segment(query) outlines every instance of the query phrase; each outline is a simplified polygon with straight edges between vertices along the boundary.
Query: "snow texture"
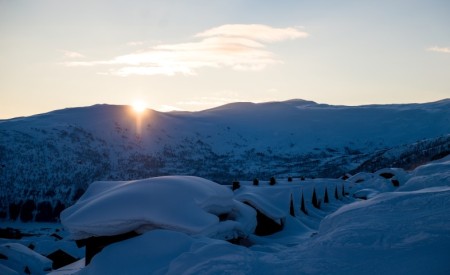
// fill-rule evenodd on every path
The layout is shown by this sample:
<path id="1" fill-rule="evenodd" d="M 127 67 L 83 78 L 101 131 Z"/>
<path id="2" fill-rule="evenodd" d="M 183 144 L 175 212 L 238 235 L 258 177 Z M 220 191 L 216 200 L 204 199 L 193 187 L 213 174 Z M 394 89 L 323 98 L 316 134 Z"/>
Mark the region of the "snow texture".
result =
<path id="1" fill-rule="evenodd" d="M 19 272 L 19 274 L 26 273 L 26 270 L 32 274 L 45 274 L 52 270 L 52 261 L 27 247 L 21 244 L 17 243 L 6 243 L 0 245 L 0 254 L 4 256 L 0 258 L 0 268 L 1 274 L 6 274 L 10 273 L 9 269 Z"/>
<path id="2" fill-rule="evenodd" d="M 59 274 L 450 274 L 450 157 L 418 167 L 412 171 L 390 168 L 380 170 L 374 173 L 359 173 L 346 181 L 333 179 L 279 180 L 273 187 L 266 181 L 260 181 L 258 187 L 244 181 L 234 193 L 227 187 L 196 177 L 175 176 L 124 182 L 95 182 L 73 207 L 65 211 L 63 221 L 73 236 L 83 238 L 100 234 L 118 234 L 137 229 L 142 235 L 109 245 L 94 257 L 89 265 L 84 268 L 82 260 L 52 273 Z M 0 242 L 0 254 L 8 256 L 8 260 L 0 260 L 0 274 L 23 273 L 25 265 L 38 270 L 37 275 L 50 264 L 23 245 L 14 244 L 6 251 L 6 243 Z M 256 236 L 250 233 L 255 229 L 255 210 L 244 203 L 248 203 L 273 219 L 283 220 L 284 230 L 269 236 Z M 244 232 L 252 243 L 250 247 L 235 245 L 224 240 L 231 236 L 239 236 Z M 313 207 L 311 198 L 314 191 L 321 202 L 320 209 Z M 303 194 L 308 214 L 299 210 Z M 328 191 L 329 203 L 324 202 L 324 189 Z M 392 185 L 392 178 L 399 181 L 399 187 Z M 221 214 L 226 214 L 226 220 L 217 218 Z M 342 196 L 342 186 L 348 195 Z M 291 200 L 295 211 L 291 214 Z M 333 194 L 337 187 L 338 197 Z"/>
<path id="3" fill-rule="evenodd" d="M 366 190 L 368 186 L 375 187 L 372 197 L 366 200 L 352 200 L 348 198 L 335 199 L 320 210 L 311 208 L 309 216 L 303 215 L 289 216 L 289 202 L 291 194 L 299 195 L 299 184 L 280 181 L 278 186 L 269 186 L 263 182 L 261 186 L 252 186 L 244 181 L 241 188 L 236 191 L 235 199 L 250 202 L 272 217 L 285 219 L 285 229 L 271 237 L 252 237 L 254 245 L 248 248 L 213 239 L 203 236 L 191 236 L 171 230 L 155 230 L 149 231 L 138 237 L 111 245 L 94 257 L 90 265 L 83 269 L 80 274 L 107 274 L 113 272 L 139 274 L 147 273 L 158 274 L 420 274 L 450 274 L 450 244 L 450 191 L 449 182 L 445 177 L 450 171 L 447 161 L 421 166 L 410 173 L 395 169 L 384 170 L 383 172 L 391 172 L 402 182 L 400 187 L 387 186 L 390 179 L 382 178 L 379 173 L 358 175 L 353 180 L 364 178 L 364 182 L 349 181 L 349 185 L 357 186 L 359 191 Z M 342 181 L 320 179 L 303 182 L 301 190 L 305 193 L 310 193 L 313 185 L 316 191 L 333 186 Z M 316 219 L 323 214 L 317 231 L 313 235 L 304 221 Z M 415 191 L 398 191 L 409 185 L 417 187 Z M 418 177 L 422 180 L 420 187 L 414 184 Z M 282 243 L 287 239 L 291 239 L 289 246 Z"/>
<path id="4" fill-rule="evenodd" d="M 82 239 L 94 236 L 110 236 L 135 231 L 139 233 L 158 228 L 169 229 L 193 235 L 202 234 L 213 237 L 232 238 L 236 235 L 246 235 L 254 230 L 256 223 L 252 210 L 248 207 L 233 199 L 233 192 L 228 188 L 202 178 L 187 176 L 167 176 L 126 182 L 95 182 L 91 184 L 85 194 L 72 206 L 61 213 L 61 221 L 68 229 L 74 239 Z M 230 220 L 221 223 L 218 216 L 226 213 Z"/>

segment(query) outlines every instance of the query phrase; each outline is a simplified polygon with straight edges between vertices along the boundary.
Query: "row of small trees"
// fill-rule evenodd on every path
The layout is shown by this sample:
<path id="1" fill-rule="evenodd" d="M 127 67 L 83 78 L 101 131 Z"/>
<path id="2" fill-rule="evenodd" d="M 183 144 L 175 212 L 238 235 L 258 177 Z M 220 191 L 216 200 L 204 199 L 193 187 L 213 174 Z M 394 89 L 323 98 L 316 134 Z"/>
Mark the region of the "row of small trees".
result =
<path id="1" fill-rule="evenodd" d="M 322 200 L 318 198 L 316 192 L 315 188 L 314 187 L 313 191 L 311 203 L 315 208 L 320 209 L 322 201 Z M 302 191 L 300 209 L 304 214 L 308 215 L 307 209 L 306 209 L 304 196 Z M 290 214 L 291 216 L 295 216 L 293 197 L 291 193 L 290 208 Z M 325 189 L 323 199 L 324 204 L 325 203 L 329 203 L 330 199 L 329 201 L 328 189 L 326 186 Z M 337 185 L 335 186 L 334 195 L 335 199 L 338 200 L 340 199 L 339 194 L 338 187 Z M 344 185 L 342 185 L 341 193 L 341 197 L 345 197 L 347 194 L 345 191 Z"/>
<path id="2" fill-rule="evenodd" d="M 233 191 L 240 188 L 240 182 L 236 180 L 232 182 L 232 189 Z M 269 185 L 275 185 L 277 182 L 275 177 L 271 177 L 269 180 Z M 259 184 L 259 180 L 258 178 L 254 178 L 253 180 L 253 184 L 254 186 L 258 186 Z M 289 181 L 287 182 L 291 182 L 293 181 L 293 177 L 289 176 L 287 180 Z M 300 177 L 300 180 L 303 181 L 306 179 L 304 177 Z"/>

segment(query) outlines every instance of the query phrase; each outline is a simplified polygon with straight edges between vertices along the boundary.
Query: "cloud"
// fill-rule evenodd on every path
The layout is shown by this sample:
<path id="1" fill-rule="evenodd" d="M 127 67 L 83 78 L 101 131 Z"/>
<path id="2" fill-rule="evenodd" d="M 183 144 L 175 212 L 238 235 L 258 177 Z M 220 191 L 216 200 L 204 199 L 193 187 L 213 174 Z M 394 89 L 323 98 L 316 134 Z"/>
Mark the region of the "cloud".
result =
<path id="1" fill-rule="evenodd" d="M 83 62 L 65 62 L 65 66 L 96 66 L 105 65 L 112 66 L 107 73 L 120 76 L 141 75 L 173 75 L 177 74 L 188 75 L 196 75 L 201 68 L 229 68 L 240 71 L 260 71 L 273 64 L 283 63 L 277 56 L 266 48 L 266 44 L 305 37 L 309 35 L 295 28 L 275 28 L 264 25 L 250 24 L 252 25 L 225 25 L 210 29 L 193 36 L 197 41 L 173 44 L 162 44 L 137 52 L 118 56 L 110 60 Z"/>
<path id="2" fill-rule="evenodd" d="M 144 42 L 142 41 L 132 41 L 130 42 L 129 42 L 125 45 L 132 47 L 136 46 L 140 46 L 144 45 Z"/>
<path id="3" fill-rule="evenodd" d="M 218 36 L 223 37 L 245 37 L 256 41 L 269 42 L 275 42 L 290 39 L 294 39 L 308 36 L 308 33 L 300 31 L 296 28 L 291 27 L 287 28 L 275 28 L 270 26 L 257 24 L 228 24 L 213 28 L 197 34 L 196 37 L 214 37 Z"/>
<path id="4" fill-rule="evenodd" d="M 65 58 L 69 59 L 73 59 L 84 58 L 85 56 L 77 52 L 64 50 L 61 50 L 61 51 L 63 54 Z"/>
<path id="5" fill-rule="evenodd" d="M 441 47 L 433 46 L 435 47 L 430 47 L 426 49 L 429 51 L 444 53 L 450 53 L 450 47 Z"/>

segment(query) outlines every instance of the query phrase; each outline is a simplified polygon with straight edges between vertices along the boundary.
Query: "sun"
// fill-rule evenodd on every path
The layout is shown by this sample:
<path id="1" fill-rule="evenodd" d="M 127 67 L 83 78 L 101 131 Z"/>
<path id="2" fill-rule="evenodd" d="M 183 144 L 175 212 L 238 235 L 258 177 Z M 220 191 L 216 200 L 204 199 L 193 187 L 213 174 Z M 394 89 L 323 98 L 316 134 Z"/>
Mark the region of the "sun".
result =
<path id="1" fill-rule="evenodd" d="M 146 110 L 146 106 L 145 102 L 144 102 L 140 100 L 136 100 L 138 101 L 134 101 L 132 105 L 131 105 L 133 109 L 136 113 L 141 113 L 145 111 Z"/>

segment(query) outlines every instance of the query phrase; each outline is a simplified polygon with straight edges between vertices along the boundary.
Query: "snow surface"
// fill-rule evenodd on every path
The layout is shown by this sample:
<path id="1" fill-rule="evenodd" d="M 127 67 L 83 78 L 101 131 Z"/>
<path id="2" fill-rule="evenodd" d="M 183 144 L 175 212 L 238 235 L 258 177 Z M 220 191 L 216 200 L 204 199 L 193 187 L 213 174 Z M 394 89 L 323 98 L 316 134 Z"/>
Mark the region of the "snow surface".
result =
<path id="1" fill-rule="evenodd" d="M 184 233 L 171 230 L 151 230 L 138 237 L 110 245 L 97 255 L 87 267 L 81 270 L 81 274 L 107 274 L 113 272 L 137 274 L 147 273 L 158 274 L 450 274 L 450 268 L 450 191 L 448 180 L 441 181 L 442 176 L 450 172 L 449 167 L 441 162 L 418 168 L 409 174 L 403 171 L 393 169 L 395 176 L 405 180 L 399 188 L 389 191 L 385 185 L 388 180 L 375 173 L 371 175 L 361 175 L 366 181 L 358 183 L 362 189 L 381 184 L 371 199 L 354 201 L 344 198 L 335 200 L 332 193 L 328 195 L 333 199 L 329 204 L 324 204 L 321 210 L 309 207 L 309 217 L 296 212 L 296 217 L 289 216 L 289 207 L 290 195 L 298 191 L 301 184 L 303 192 L 310 192 L 314 182 L 317 189 L 337 185 L 336 180 L 321 179 L 290 183 L 286 181 L 280 183 L 276 186 L 268 186 L 265 182 L 260 186 L 253 186 L 244 182 L 242 187 L 236 191 L 235 199 L 245 201 L 249 200 L 263 209 L 273 217 L 284 217 L 286 225 L 283 231 L 268 237 L 251 236 L 254 245 L 248 248 L 234 245 L 224 241 L 201 236 L 190 236 Z M 412 191 L 397 191 L 413 182 L 419 176 L 427 187 Z M 313 229 L 314 222 L 305 222 L 320 219 L 317 231 Z"/>
<path id="2" fill-rule="evenodd" d="M 399 169 L 385 169 L 372 173 L 357 174 L 346 181 L 333 179 L 279 180 L 274 187 L 262 180 L 259 186 L 254 186 L 249 182 L 241 182 L 241 188 L 233 192 L 228 188 L 200 178 L 176 176 L 125 182 L 105 182 L 95 183 L 72 209 L 67 210 L 65 224 L 74 237 L 85 237 L 97 234 L 114 233 L 109 227 L 114 227 L 118 234 L 130 229 L 122 225 L 123 221 L 113 224 L 115 218 L 126 219 L 124 212 L 128 212 L 135 227 L 147 229 L 141 231 L 142 235 L 107 246 L 85 268 L 82 261 L 60 269 L 52 274 L 266 274 L 450 274 L 450 157 L 422 166 L 410 172 Z M 273 235 L 261 237 L 249 234 L 254 228 L 255 211 L 243 202 L 253 205 L 271 217 L 285 220 L 283 230 Z M 247 234 L 253 246 L 247 247 L 232 244 L 224 240 L 223 236 L 236 231 L 237 227 Z M 351 196 L 334 198 L 334 187 L 341 191 L 342 185 L 349 194 L 367 193 L 368 200 L 355 199 Z M 388 172 L 400 181 L 400 187 L 394 187 L 390 180 L 379 175 Z M 321 203 L 321 209 L 312 208 L 311 197 L 314 190 Z M 187 223 L 182 214 L 185 208 L 193 212 L 187 215 L 202 225 Z M 0 272 L 12 275 L 11 270 L 19 270 L 0 263 Z M 302 193 L 305 198 L 308 216 L 299 210 Z M 135 205 L 134 201 L 141 203 L 140 196 L 148 198 L 143 210 Z M 96 225 L 102 229 L 92 232 L 95 217 L 106 223 Z M 228 213 L 228 220 L 219 222 L 217 214 Z M 295 216 L 290 215 L 290 199 L 294 202 Z M 330 203 L 323 202 L 325 187 L 328 192 Z M 160 203 L 168 209 L 159 208 L 151 201 Z M 217 198 L 211 203 L 210 195 Z M 119 196 L 122 191 L 126 199 Z M 210 220 L 209 215 L 216 217 Z"/>
<path id="3" fill-rule="evenodd" d="M 0 244 L 0 253 L 8 259 L 0 258 L 0 271 L 3 269 L 7 275 L 9 271 L 5 267 L 1 267 L 3 265 L 10 269 L 17 271 L 20 273 L 25 273 L 26 268 L 33 274 L 45 274 L 52 270 L 52 261 L 38 253 L 23 245 L 18 243 L 6 243 L 4 244 Z"/>
<path id="4" fill-rule="evenodd" d="M 135 231 L 139 233 L 158 228 L 164 228 L 191 234 L 202 234 L 214 237 L 233 238 L 237 235 L 245 236 L 252 232 L 257 223 L 251 208 L 233 199 L 233 193 L 229 188 L 201 178 L 189 176 L 167 176 L 126 182 L 95 182 L 91 184 L 85 194 L 72 206 L 61 213 L 61 221 L 68 229 L 74 239 L 82 239 L 94 236 L 110 236 Z M 218 215 L 225 214 L 236 219 L 220 222 Z"/>

